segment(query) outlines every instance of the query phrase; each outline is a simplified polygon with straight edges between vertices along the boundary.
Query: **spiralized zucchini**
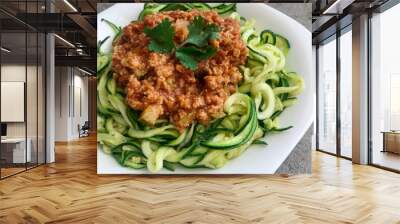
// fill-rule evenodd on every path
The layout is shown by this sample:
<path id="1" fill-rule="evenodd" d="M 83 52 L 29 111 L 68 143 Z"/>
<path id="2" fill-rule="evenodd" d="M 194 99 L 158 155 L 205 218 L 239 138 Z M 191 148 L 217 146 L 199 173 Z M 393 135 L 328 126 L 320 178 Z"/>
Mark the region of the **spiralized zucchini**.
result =
<path id="1" fill-rule="evenodd" d="M 204 3 L 175 3 L 167 4 L 147 3 L 139 17 L 139 21 L 146 15 L 162 11 L 175 10 L 215 10 L 223 16 L 239 20 L 241 24 L 241 38 L 246 43 L 249 52 L 246 65 L 239 68 L 243 75 L 243 80 L 238 87 L 238 92 L 230 96 L 224 104 L 225 116 L 213 121 L 207 126 L 195 123 L 180 133 L 172 124 L 164 120 L 157 120 L 154 127 L 150 127 L 140 122 L 137 113 L 124 102 L 125 95 L 124 91 L 118 88 L 112 76 L 111 65 L 111 53 L 104 53 L 100 49 L 105 40 L 99 42 L 97 58 L 98 81 L 97 86 L 97 111 L 98 142 L 104 152 L 111 155 L 123 166 L 135 169 L 142 169 L 146 168 L 151 172 L 157 172 L 164 168 L 173 171 L 177 165 L 189 168 L 205 168 L 216 169 L 222 167 L 231 160 L 241 155 L 253 144 L 267 144 L 259 139 L 269 133 L 284 131 L 292 126 L 282 128 L 279 124 L 279 117 L 286 108 L 296 103 L 297 97 L 304 88 L 304 80 L 296 72 L 289 72 L 285 70 L 286 56 L 289 52 L 290 44 L 285 38 L 268 30 L 257 32 L 254 26 L 255 20 L 246 20 L 237 13 L 235 4 L 223 4 L 211 6 Z M 110 22 L 106 21 L 119 36 L 122 29 Z"/>

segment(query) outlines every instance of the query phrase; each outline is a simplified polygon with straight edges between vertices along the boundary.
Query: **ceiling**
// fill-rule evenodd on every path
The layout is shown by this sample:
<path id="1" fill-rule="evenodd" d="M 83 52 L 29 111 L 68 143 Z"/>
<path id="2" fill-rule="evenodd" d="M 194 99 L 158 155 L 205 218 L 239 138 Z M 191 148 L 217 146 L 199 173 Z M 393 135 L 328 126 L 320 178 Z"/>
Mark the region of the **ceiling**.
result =
<path id="1" fill-rule="evenodd" d="M 337 32 L 337 30 L 340 30 L 351 24 L 353 19 L 364 13 L 371 11 L 373 11 L 388 2 L 390 0 L 330 0 L 326 1 L 324 0 L 317 0 L 313 6 L 313 44 L 317 44 L 328 38 Z"/>
<path id="2" fill-rule="evenodd" d="M 62 60 L 67 60 L 79 62 L 79 60 L 86 60 L 87 64 L 95 61 L 96 49 L 96 37 L 97 15 L 96 8 L 98 3 L 127 2 L 132 2 L 132 0 L 22 0 L 0 0 L 0 23 L 3 34 L 3 44 L 15 49 L 13 54 L 19 54 L 24 55 L 25 38 L 21 38 L 17 33 L 28 31 L 51 32 L 55 32 L 60 38 L 55 38 L 56 52 L 56 56 L 62 56 Z M 313 42 L 315 43 L 325 38 L 335 32 L 339 24 L 346 25 L 346 21 L 351 23 L 352 17 L 384 3 L 388 0 L 271 0 L 262 2 L 268 2 L 313 3 Z M 28 43 L 28 54 L 37 48 L 32 44 Z M 64 56 L 75 57 L 74 59 L 64 57 Z M 73 43 L 73 47 L 67 43 Z M 94 64 L 92 68 L 94 71 Z"/>
<path id="3" fill-rule="evenodd" d="M 13 50 L 7 54 L 7 60 L 15 62 L 23 60 L 27 56 L 29 61 L 36 54 L 37 46 L 31 40 L 37 33 L 50 32 L 56 33 L 55 44 L 56 64 L 64 64 L 78 66 L 87 68 L 95 73 L 96 49 L 96 9 L 97 1 L 93 0 L 0 0 L 0 23 L 2 34 L 2 45 Z M 27 31 L 27 35 L 23 34 Z M 35 34 L 28 34 L 32 32 Z"/>

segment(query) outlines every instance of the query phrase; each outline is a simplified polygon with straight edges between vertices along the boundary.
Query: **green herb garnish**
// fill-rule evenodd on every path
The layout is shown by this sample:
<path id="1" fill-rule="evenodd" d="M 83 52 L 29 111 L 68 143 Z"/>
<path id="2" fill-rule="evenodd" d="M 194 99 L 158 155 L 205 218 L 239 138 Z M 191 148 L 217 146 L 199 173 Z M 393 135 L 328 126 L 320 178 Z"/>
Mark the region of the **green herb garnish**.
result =
<path id="1" fill-rule="evenodd" d="M 198 48 L 194 46 L 183 47 L 179 47 L 176 51 L 176 56 L 182 64 L 183 65 L 188 68 L 192 70 L 196 70 L 199 61 L 204 60 L 208 58 L 213 56 L 216 52 L 216 48 L 209 45 L 202 48 Z"/>
<path id="2" fill-rule="evenodd" d="M 203 17 L 197 16 L 188 26 L 189 31 L 188 38 L 178 46 L 175 46 L 174 41 L 174 37 L 175 33 L 171 23 L 168 19 L 164 19 L 160 24 L 151 29 L 145 26 L 144 33 L 151 39 L 148 48 L 151 51 L 159 53 L 166 53 L 175 54 L 176 58 L 186 67 L 192 70 L 196 70 L 199 62 L 213 56 L 217 51 L 217 49 L 209 44 L 209 40 L 218 39 L 219 27 L 214 24 L 207 24 Z"/>
<path id="3" fill-rule="evenodd" d="M 151 29 L 147 27 L 144 28 L 144 32 L 147 36 L 151 38 L 150 44 L 148 45 L 148 49 L 155 52 L 162 53 L 168 53 L 172 52 L 175 47 L 173 40 L 175 33 L 171 23 L 168 19 L 164 19 L 162 22 L 155 27 Z"/>
<path id="4" fill-rule="evenodd" d="M 189 35 L 185 43 L 193 44 L 197 46 L 198 47 L 203 47 L 207 45 L 209 40 L 217 39 L 218 37 L 219 32 L 219 28 L 217 25 L 213 24 L 207 24 L 205 20 L 202 17 L 198 16 L 189 24 L 188 28 L 189 30 Z"/>

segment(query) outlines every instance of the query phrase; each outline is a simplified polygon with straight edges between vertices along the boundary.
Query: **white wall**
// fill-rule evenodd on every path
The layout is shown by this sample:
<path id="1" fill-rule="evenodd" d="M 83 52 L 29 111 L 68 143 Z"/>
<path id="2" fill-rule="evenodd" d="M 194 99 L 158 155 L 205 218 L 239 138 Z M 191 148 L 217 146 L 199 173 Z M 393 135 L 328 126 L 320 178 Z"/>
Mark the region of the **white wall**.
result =
<path id="1" fill-rule="evenodd" d="M 73 94 L 75 94 L 76 95 L 72 96 L 74 100 L 73 116 L 71 127 L 72 127 L 71 134 L 74 138 L 75 138 L 79 137 L 78 128 L 77 129 L 78 125 L 83 125 L 85 121 L 88 121 L 88 78 L 86 77 L 80 76 L 82 75 L 78 70 L 75 70 L 74 81 L 73 86 L 74 84 L 74 90 Z M 76 71 L 77 71 L 79 72 L 79 75 L 76 75 Z"/>
<path id="2" fill-rule="evenodd" d="M 30 66 L 25 67 L 25 64 L 3 64 L 1 67 L 1 81 L 22 82 L 26 83 L 26 107 L 21 108 L 23 113 L 26 109 L 27 120 L 22 122 L 7 122 L 7 137 L 12 138 L 23 138 L 27 136 L 31 143 L 30 147 L 32 152 L 32 161 L 35 162 L 37 157 L 40 163 L 44 162 L 45 141 L 44 136 L 45 132 L 44 127 L 45 123 L 44 118 L 44 84 L 43 80 L 44 76 L 42 72 L 42 67 Z M 10 108 L 1 108 L 1 110 L 10 110 Z M 6 111 L 9 112 L 13 111 Z"/>
<path id="3" fill-rule="evenodd" d="M 2 65 L 1 68 L 1 80 L 4 81 L 18 81 L 25 82 L 25 65 L 11 64 L 7 65 Z M 7 137 L 25 137 L 25 123 L 23 122 L 10 122 L 12 123 L 7 123 Z M 1 108 L 1 110 L 6 110 L 6 108 Z"/>
<path id="4" fill-rule="evenodd" d="M 78 125 L 83 125 L 88 119 L 88 78 L 81 72 L 78 69 L 70 67 L 56 67 L 55 75 L 56 77 L 55 87 L 56 85 L 55 98 L 55 141 L 68 141 L 76 139 L 79 137 L 78 129 Z"/>
<path id="5" fill-rule="evenodd" d="M 55 128 L 55 141 L 68 141 L 68 118 L 69 114 L 68 110 L 69 104 L 68 106 L 69 95 L 68 97 L 69 89 L 70 78 L 68 75 L 68 71 L 69 71 L 67 67 L 56 67 L 55 70 Z"/>
<path id="6" fill-rule="evenodd" d="M 1 65 L 1 81 L 12 81 L 25 82 L 26 69 L 25 65 L 11 64 Z M 25 137 L 25 122 L 8 122 L 7 125 L 7 136 L 10 137 Z M 31 67 L 33 66 L 28 66 L 27 69 L 28 69 L 28 73 L 35 68 Z M 32 93 L 27 93 L 28 96 L 32 96 L 34 94 Z M 3 110 L 7 110 L 7 108 L 0 108 Z M 35 91 L 35 95 L 36 97 L 36 93 Z M 30 120 L 29 118 L 28 116 L 28 120 Z"/>

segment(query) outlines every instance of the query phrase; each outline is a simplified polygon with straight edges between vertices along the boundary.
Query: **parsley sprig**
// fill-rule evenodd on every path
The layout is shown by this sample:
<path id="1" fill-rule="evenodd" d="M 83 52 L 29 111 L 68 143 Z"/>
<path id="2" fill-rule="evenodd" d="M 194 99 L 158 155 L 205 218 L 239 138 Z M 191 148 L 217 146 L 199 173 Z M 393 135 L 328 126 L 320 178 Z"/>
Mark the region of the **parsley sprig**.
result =
<path id="1" fill-rule="evenodd" d="M 154 52 L 175 54 L 176 58 L 186 67 L 192 70 L 196 70 L 199 62 L 213 56 L 217 52 L 216 48 L 209 44 L 209 40 L 217 39 L 219 35 L 219 27 L 215 24 L 208 24 L 201 16 L 197 16 L 188 26 L 189 33 L 187 39 L 182 43 L 175 47 L 174 40 L 175 32 L 170 21 L 166 18 L 159 24 L 153 28 L 145 27 L 144 32 L 150 39 L 150 44 L 148 45 L 148 49 Z"/>
<path id="2" fill-rule="evenodd" d="M 164 19 L 162 22 L 155 27 L 151 29 L 147 27 L 144 28 L 144 33 L 151 38 L 150 44 L 148 45 L 148 49 L 155 52 L 162 53 L 170 53 L 175 47 L 173 40 L 174 36 L 175 36 L 175 32 L 170 21 L 168 19 Z"/>

